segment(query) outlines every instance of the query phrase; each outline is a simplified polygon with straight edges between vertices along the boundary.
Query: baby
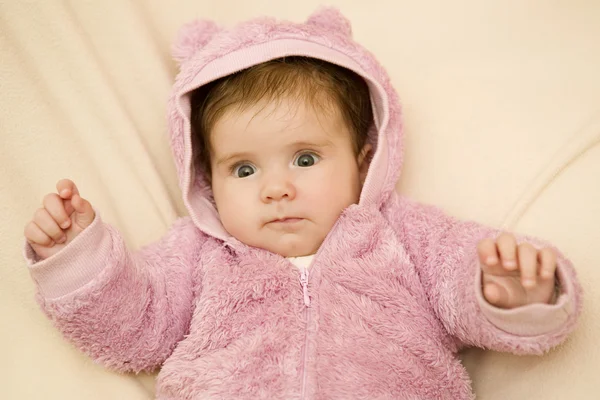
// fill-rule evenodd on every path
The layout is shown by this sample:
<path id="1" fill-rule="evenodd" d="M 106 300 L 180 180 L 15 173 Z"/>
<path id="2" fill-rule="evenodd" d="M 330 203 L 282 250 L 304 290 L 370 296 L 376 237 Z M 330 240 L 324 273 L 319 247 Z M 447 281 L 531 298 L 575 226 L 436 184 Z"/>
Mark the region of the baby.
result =
<path id="1" fill-rule="evenodd" d="M 157 381 L 158 399 L 473 399 L 468 377 L 456 354 L 465 345 L 523 354 L 541 354 L 562 341 L 574 328 L 581 306 L 581 291 L 570 262 L 555 249 L 534 238 L 522 238 L 474 223 L 455 220 L 437 209 L 408 200 L 394 191 L 401 167 L 402 136 L 398 100 L 386 74 L 373 57 L 352 40 L 349 23 L 334 9 L 323 9 L 300 25 L 260 18 L 226 30 L 204 20 L 184 27 L 173 53 L 182 66 L 169 104 L 171 141 L 185 205 L 190 215 L 177 221 L 161 241 L 130 253 L 117 230 L 104 223 L 71 180 L 61 180 L 25 228 L 26 256 L 42 308 L 64 335 L 91 357 L 116 371 L 152 371 L 162 366 Z"/>

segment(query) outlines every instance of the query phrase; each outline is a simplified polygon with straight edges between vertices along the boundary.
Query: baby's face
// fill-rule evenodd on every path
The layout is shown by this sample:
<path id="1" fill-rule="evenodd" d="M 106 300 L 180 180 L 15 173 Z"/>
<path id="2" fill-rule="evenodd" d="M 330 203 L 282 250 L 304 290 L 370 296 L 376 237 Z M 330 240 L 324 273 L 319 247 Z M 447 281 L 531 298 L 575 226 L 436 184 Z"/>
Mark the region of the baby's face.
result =
<path id="1" fill-rule="evenodd" d="M 343 210 L 350 205 L 358 202 L 362 184 L 359 172 L 363 157 L 357 158 L 354 153 L 350 132 L 340 115 L 317 114 L 310 104 L 300 104 L 284 100 L 279 103 L 258 104 L 241 112 L 231 111 L 218 120 L 211 133 L 211 146 L 212 188 L 216 205 L 224 228 L 233 236 L 245 244 L 265 249 L 286 257 L 301 256 L 315 253 Z"/>

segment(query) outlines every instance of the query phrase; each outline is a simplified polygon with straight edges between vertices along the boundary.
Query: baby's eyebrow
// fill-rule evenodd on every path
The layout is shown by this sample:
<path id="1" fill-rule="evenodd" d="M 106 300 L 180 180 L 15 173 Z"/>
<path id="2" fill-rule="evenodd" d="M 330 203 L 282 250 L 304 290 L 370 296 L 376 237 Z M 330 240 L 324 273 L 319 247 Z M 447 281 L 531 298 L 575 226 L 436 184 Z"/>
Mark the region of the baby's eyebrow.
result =
<path id="1" fill-rule="evenodd" d="M 333 142 L 330 141 L 326 139 L 318 142 L 305 141 L 303 140 L 296 141 L 290 144 L 290 147 L 322 147 L 320 148 L 326 147 L 333 146 Z"/>
<path id="2" fill-rule="evenodd" d="M 216 163 L 217 165 L 228 164 L 232 161 L 235 160 L 241 159 L 245 159 L 249 158 L 250 154 L 246 152 L 237 152 L 235 153 L 227 154 L 217 159 Z"/>

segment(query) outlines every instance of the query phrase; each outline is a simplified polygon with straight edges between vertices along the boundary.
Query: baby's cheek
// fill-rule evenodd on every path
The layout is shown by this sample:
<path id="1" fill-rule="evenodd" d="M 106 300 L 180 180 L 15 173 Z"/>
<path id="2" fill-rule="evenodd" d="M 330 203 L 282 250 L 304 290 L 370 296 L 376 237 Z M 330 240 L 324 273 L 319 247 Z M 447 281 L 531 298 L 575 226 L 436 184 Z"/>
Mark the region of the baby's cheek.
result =
<path id="1" fill-rule="evenodd" d="M 239 204 L 235 201 L 228 200 L 220 204 L 219 212 L 223 226 L 229 233 L 237 238 L 246 234 L 247 228 L 248 211 L 244 211 L 243 205 Z"/>
<path id="2" fill-rule="evenodd" d="M 341 213 L 347 205 L 347 202 L 342 194 L 334 192 L 336 191 L 324 189 L 321 196 L 313 200 L 314 207 L 311 207 L 314 213 L 314 221 L 316 222 L 317 236 L 325 236 L 333 226 Z"/>

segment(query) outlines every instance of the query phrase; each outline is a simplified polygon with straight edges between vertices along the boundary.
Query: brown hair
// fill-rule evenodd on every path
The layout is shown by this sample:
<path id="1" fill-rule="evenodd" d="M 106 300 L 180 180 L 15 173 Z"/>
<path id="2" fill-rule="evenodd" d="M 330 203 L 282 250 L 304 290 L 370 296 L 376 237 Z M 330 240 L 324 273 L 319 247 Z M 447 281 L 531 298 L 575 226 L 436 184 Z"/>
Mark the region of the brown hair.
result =
<path id="1" fill-rule="evenodd" d="M 264 100 L 271 101 L 289 97 L 300 100 L 310 101 L 315 109 L 332 112 L 338 110 L 351 132 L 354 151 L 357 156 L 367 141 L 368 131 L 373 122 L 373 118 L 368 87 L 365 81 L 355 73 L 345 68 L 317 59 L 298 56 L 292 56 L 268 61 L 214 81 L 199 88 L 191 93 L 191 103 L 192 146 L 196 168 L 204 171 L 209 182 L 211 178 L 210 153 L 210 132 L 218 120 L 233 107 L 240 109 Z"/>

